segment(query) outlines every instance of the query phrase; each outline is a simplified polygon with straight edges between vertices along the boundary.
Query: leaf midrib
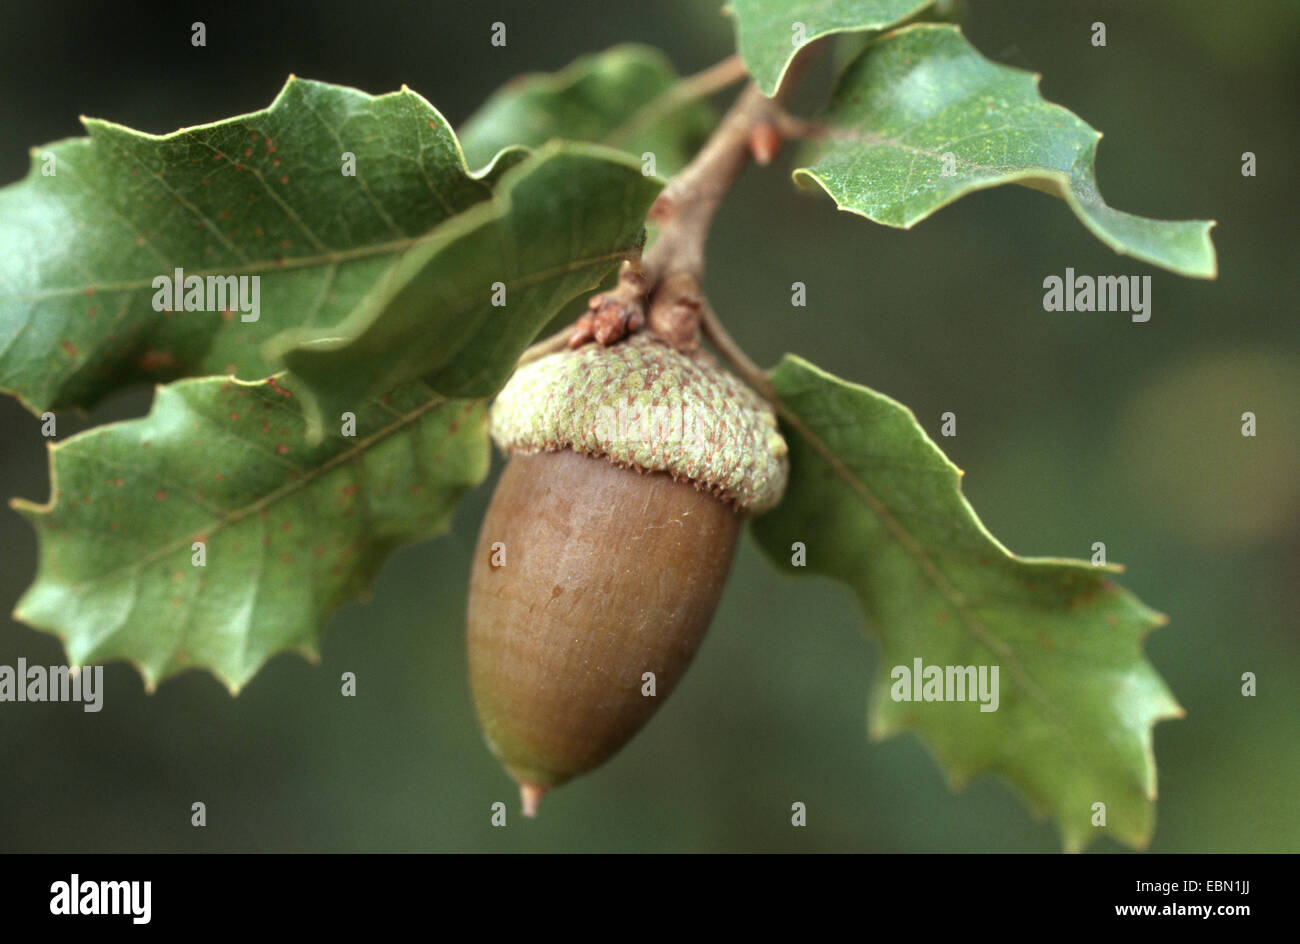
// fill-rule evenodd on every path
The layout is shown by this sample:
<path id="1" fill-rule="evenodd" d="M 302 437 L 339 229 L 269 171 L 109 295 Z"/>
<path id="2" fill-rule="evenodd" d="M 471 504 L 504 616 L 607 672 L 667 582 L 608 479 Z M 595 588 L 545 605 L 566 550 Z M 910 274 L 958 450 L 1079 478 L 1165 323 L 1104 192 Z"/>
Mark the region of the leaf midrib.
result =
<path id="1" fill-rule="evenodd" d="M 259 274 L 266 272 L 337 264 L 363 258 L 404 252 L 418 245 L 439 238 L 440 223 L 430 232 L 417 237 L 412 237 L 343 250 L 334 250 L 277 260 L 260 261 L 237 266 L 229 266 L 186 271 L 187 276 Z M 87 288 L 94 288 L 96 292 L 133 291 L 152 286 L 154 275 L 125 281 L 92 283 L 26 294 L 0 294 L 0 301 L 12 299 L 31 301 L 84 293 Z"/>
<path id="2" fill-rule="evenodd" d="M 219 516 L 215 522 L 197 531 L 171 541 L 133 561 L 103 572 L 73 587 L 79 588 L 88 584 L 99 583 L 126 571 L 136 571 L 186 546 L 193 534 L 198 533 L 208 536 L 236 523 L 302 489 L 330 471 L 352 460 L 380 441 L 389 437 L 417 420 L 432 408 L 451 401 L 435 393 L 431 399 L 405 414 L 401 414 L 399 419 L 327 460 L 319 466 L 304 473 L 271 492 L 240 508 Z M 52 499 L 46 506 L 39 506 L 20 500 L 10 502 L 15 509 L 26 509 L 44 514 L 53 513 L 56 499 Z M 139 422 L 149 421 L 147 417 Z"/>
<path id="3" fill-rule="evenodd" d="M 966 597 L 938 568 L 919 541 L 893 516 L 888 507 L 865 482 L 860 479 L 801 418 L 783 399 L 777 399 L 778 412 L 831 468 L 832 472 L 839 478 L 867 505 L 868 509 L 895 539 L 915 560 L 926 577 L 961 619 L 963 626 L 971 636 L 1007 661 L 1013 676 L 1060 729 L 1070 732 L 1071 728 L 1055 709 L 1045 694 L 1033 681 L 1015 653 L 970 612 Z"/>

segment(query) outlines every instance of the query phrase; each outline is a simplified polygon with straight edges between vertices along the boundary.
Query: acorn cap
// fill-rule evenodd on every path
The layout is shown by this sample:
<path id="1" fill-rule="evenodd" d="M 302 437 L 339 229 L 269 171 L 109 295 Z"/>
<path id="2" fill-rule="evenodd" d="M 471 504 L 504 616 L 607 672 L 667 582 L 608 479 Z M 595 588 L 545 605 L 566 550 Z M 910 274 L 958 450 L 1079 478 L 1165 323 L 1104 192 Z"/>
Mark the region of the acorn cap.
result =
<path id="1" fill-rule="evenodd" d="M 788 477 L 788 450 L 771 409 L 758 395 L 702 351 L 688 356 L 646 332 L 609 347 L 593 344 L 543 357 L 520 368 L 498 395 L 491 412 L 491 435 L 502 451 L 530 453 L 568 449 L 642 471 L 662 471 L 711 492 L 746 514 L 758 514 L 775 506 L 781 499 Z"/>

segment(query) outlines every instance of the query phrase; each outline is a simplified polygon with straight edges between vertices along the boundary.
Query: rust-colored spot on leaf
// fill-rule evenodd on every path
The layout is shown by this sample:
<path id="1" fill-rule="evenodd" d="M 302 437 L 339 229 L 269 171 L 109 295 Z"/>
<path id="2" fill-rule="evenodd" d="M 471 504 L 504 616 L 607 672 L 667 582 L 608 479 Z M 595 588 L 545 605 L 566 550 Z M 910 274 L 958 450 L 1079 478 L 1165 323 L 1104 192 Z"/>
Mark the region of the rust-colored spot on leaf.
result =
<path id="1" fill-rule="evenodd" d="M 289 448 L 285 443 L 277 444 L 275 448 L 277 453 L 281 455 L 285 455 L 289 453 Z"/>
<path id="2" fill-rule="evenodd" d="M 1093 587 L 1086 589 L 1072 597 L 1069 602 L 1069 605 L 1072 609 L 1090 605 L 1099 592 L 1104 590 L 1104 585 L 1094 585 Z"/>
<path id="3" fill-rule="evenodd" d="M 155 492 L 155 499 L 159 501 L 166 501 L 168 496 L 165 490 L 160 489 Z"/>
<path id="4" fill-rule="evenodd" d="M 76 359 L 75 358 L 79 357 L 79 350 L 75 344 L 70 340 L 65 340 L 59 343 L 61 348 L 70 358 Z"/>
<path id="5" fill-rule="evenodd" d="M 341 487 L 340 491 L 341 495 L 350 496 L 356 493 L 358 489 L 357 485 L 354 482 Z"/>
<path id="6" fill-rule="evenodd" d="M 147 372 L 155 372 L 175 368 L 178 364 L 177 358 L 169 351 L 151 349 L 142 353 L 137 360 L 138 367 Z"/>

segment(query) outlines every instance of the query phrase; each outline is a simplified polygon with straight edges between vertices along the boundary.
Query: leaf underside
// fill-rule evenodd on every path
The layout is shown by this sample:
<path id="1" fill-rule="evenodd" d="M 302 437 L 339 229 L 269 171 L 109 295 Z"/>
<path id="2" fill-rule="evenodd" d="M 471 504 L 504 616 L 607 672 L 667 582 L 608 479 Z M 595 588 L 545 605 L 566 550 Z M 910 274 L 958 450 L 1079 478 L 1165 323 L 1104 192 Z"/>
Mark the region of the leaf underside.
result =
<path id="1" fill-rule="evenodd" d="M 1165 619 L 1109 580 L 1114 568 L 1094 567 L 1084 561 L 1016 558 L 990 535 L 960 492 L 959 472 L 925 434 L 909 410 L 883 395 L 842 381 L 791 355 L 771 373 L 783 411 L 783 425 L 791 450 L 791 481 L 781 506 L 754 521 L 754 531 L 765 551 L 782 570 L 789 563 L 792 543 L 804 542 L 808 563 L 794 572 L 828 575 L 849 584 L 882 646 L 883 658 L 870 701 L 870 732 L 875 739 L 912 729 L 933 749 L 954 788 L 984 771 L 1000 774 L 1016 787 L 1036 810 L 1054 817 L 1067 849 L 1076 851 L 1104 830 L 1129 845 L 1145 846 L 1154 826 L 1155 772 L 1151 729 L 1158 719 L 1180 717 L 1182 710 L 1141 651 L 1141 640 Z M 926 666 L 999 666 L 1000 703 L 995 711 L 981 711 L 978 701 L 896 701 L 890 696 L 895 665 L 911 671 L 917 658 Z M 1092 826 L 1093 803 L 1106 803 L 1107 829 Z"/>
<path id="2" fill-rule="evenodd" d="M 796 182 L 821 186 L 842 209 L 886 225 L 909 228 L 969 192 L 1008 183 L 1017 183 L 1061 197 L 1090 231 L 1113 250 L 1185 276 L 1214 278 L 1218 269 L 1209 233 L 1213 220 L 1159 221 L 1109 208 L 1100 195 L 1093 170 L 1098 133 L 1070 111 L 1040 98 L 1037 75 L 991 62 L 974 49 L 954 25 L 916 23 L 874 40 L 840 78 L 830 104 L 819 119 L 822 129 L 808 147 L 803 166 L 795 171 Z"/>

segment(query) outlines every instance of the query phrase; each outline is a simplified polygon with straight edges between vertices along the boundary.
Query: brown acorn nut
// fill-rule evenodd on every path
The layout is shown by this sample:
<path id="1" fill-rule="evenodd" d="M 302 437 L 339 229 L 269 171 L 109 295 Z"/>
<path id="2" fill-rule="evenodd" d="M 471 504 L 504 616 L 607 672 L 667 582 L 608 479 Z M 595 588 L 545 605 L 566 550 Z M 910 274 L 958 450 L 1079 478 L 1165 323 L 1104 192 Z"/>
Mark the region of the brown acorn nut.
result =
<path id="1" fill-rule="evenodd" d="M 519 369 L 498 397 L 492 411 L 492 438 L 509 457 L 482 526 L 471 574 L 468 608 L 468 649 L 471 687 L 486 741 L 521 789 L 525 815 L 533 815 L 543 792 L 603 763 L 635 734 L 675 686 L 689 664 L 711 620 L 728 574 L 743 516 L 767 510 L 779 501 L 788 475 L 787 450 L 771 410 L 756 394 L 703 353 L 687 356 L 646 333 L 609 348 L 593 345 L 544 357 Z"/>

